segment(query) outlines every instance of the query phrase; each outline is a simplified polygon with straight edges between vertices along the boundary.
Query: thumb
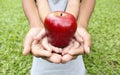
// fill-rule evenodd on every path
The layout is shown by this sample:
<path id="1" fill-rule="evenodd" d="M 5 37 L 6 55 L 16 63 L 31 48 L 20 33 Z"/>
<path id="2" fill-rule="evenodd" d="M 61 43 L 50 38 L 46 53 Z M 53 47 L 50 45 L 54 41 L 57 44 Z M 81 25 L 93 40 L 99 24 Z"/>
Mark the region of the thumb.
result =
<path id="1" fill-rule="evenodd" d="M 84 49 L 86 54 L 90 53 L 91 41 L 91 36 L 89 35 L 83 38 L 84 42 Z"/>
<path id="2" fill-rule="evenodd" d="M 78 33 L 77 31 L 74 36 L 77 41 L 82 42 L 83 42 L 83 39 L 82 38 Z"/>
<path id="3" fill-rule="evenodd" d="M 41 40 L 45 35 L 45 29 L 41 29 L 43 30 L 35 37 L 33 38 L 36 40 Z"/>
<path id="4" fill-rule="evenodd" d="M 24 43 L 23 55 L 26 55 L 30 53 L 31 45 L 33 41 L 33 37 L 29 35 L 28 34 L 25 38 Z"/>

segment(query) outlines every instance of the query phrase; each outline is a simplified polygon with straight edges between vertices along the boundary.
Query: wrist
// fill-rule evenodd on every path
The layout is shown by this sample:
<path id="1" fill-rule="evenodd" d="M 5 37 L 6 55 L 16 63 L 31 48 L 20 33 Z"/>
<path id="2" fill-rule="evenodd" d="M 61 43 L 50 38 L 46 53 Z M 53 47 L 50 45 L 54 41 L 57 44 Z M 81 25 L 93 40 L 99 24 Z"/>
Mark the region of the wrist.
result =
<path id="1" fill-rule="evenodd" d="M 77 23 L 78 27 L 81 27 L 87 29 L 88 27 L 88 21 L 83 19 L 81 20 L 82 19 L 78 19 Z"/>
<path id="2" fill-rule="evenodd" d="M 83 28 L 87 30 L 88 26 L 88 24 L 86 23 L 78 23 L 77 26 L 78 24 L 78 28 Z"/>
<path id="3" fill-rule="evenodd" d="M 42 29 L 43 28 L 43 24 L 41 23 L 42 24 L 38 23 L 30 23 L 30 28 L 38 28 Z"/>
<path id="4" fill-rule="evenodd" d="M 40 31 L 44 28 L 40 27 L 30 27 L 29 31 L 30 30 L 35 31 Z"/>

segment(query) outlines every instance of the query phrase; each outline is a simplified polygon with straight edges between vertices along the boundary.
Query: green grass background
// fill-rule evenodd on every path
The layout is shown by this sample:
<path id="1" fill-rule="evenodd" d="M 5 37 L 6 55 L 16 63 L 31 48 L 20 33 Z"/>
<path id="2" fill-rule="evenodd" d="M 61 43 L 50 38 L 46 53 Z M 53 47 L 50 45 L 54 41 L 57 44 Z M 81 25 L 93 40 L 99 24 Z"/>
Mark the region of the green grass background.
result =
<path id="1" fill-rule="evenodd" d="M 91 34 L 92 38 L 92 44 L 91 53 L 88 55 L 84 55 L 85 66 L 86 66 L 88 73 L 88 75 L 120 75 L 120 0 L 97 0 L 96 6 L 93 14 L 90 20 L 89 29 L 89 33 Z M 28 23 L 23 12 L 22 6 L 21 4 L 21 0 L 0 0 L 0 75 L 29 75 L 30 67 L 31 69 L 32 60 L 32 56 L 28 55 L 29 56 L 23 56 L 22 53 L 22 43 L 25 35 L 29 29 L 28 28 Z"/>

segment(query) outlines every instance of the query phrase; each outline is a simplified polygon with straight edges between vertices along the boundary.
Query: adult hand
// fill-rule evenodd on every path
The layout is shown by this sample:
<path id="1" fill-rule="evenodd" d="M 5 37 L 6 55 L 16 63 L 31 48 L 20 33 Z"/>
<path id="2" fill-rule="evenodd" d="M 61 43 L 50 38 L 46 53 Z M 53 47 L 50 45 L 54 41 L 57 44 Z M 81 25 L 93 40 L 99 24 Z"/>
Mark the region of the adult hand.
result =
<path id="1" fill-rule="evenodd" d="M 33 56 L 34 56 L 45 59 L 46 60 L 53 63 L 60 63 L 61 61 L 61 55 L 57 54 L 60 53 L 61 48 L 60 50 L 60 48 L 56 48 L 56 47 L 50 45 L 48 42 L 46 35 L 45 29 L 33 28 L 31 29 L 30 30 L 27 34 L 25 38 L 24 45 L 24 49 L 23 54 L 26 55 L 31 52 Z M 52 53 L 53 52 L 55 53 Z"/>
<path id="2" fill-rule="evenodd" d="M 23 49 L 24 47 L 23 54 L 24 55 L 25 55 L 29 54 L 31 49 L 31 45 L 33 41 L 35 36 L 41 31 L 41 28 L 39 27 L 33 27 L 35 28 L 31 28 L 28 33 L 27 32 L 25 39 L 24 40 Z M 43 34 L 44 34 L 44 33 L 43 32 Z M 42 37 L 42 36 L 41 35 L 41 37 Z"/>
<path id="3" fill-rule="evenodd" d="M 23 55 L 26 55 L 30 53 L 31 52 L 33 56 L 40 57 L 45 59 L 49 61 L 50 62 L 56 63 L 60 63 L 61 61 L 61 55 L 57 54 L 58 53 L 54 54 L 56 53 L 51 53 L 53 48 L 53 50 L 55 50 L 54 52 L 58 52 L 59 50 L 59 48 L 56 48 L 54 49 L 54 47 L 50 46 L 45 36 L 45 29 L 44 29 L 37 27 L 33 27 L 35 28 L 31 28 L 28 33 L 27 33 L 25 38 L 24 41 L 23 48 L 24 46 Z M 40 43 L 38 42 L 41 41 Z"/>
<path id="4" fill-rule="evenodd" d="M 84 53 L 88 54 L 90 52 L 90 48 L 92 43 L 91 42 L 91 36 L 88 32 L 86 28 L 82 27 L 79 27 L 78 26 L 77 31 L 75 35 L 76 40 L 80 42 L 79 43 L 81 42 L 80 36 L 83 40 L 83 43 Z"/>
<path id="5" fill-rule="evenodd" d="M 76 58 L 77 58 L 77 56 L 84 54 L 88 54 L 90 51 L 91 43 L 91 39 L 90 35 L 85 28 L 78 28 L 76 33 L 75 36 L 75 40 L 71 43 L 74 43 L 65 48 L 63 52 L 62 63 L 67 63 L 67 62 Z"/>

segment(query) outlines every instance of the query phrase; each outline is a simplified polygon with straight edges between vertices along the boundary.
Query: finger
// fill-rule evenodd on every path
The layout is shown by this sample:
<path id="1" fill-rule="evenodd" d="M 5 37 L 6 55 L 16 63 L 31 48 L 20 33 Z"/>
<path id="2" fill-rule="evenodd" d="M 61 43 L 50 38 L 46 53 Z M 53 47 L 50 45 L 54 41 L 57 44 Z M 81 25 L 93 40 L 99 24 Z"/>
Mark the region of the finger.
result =
<path id="1" fill-rule="evenodd" d="M 85 51 L 83 52 L 87 54 L 90 53 L 90 47 L 88 45 L 84 45 L 84 49 Z"/>
<path id="2" fill-rule="evenodd" d="M 62 63 L 64 64 L 72 60 L 73 58 L 74 57 L 68 54 L 67 54 L 63 56 L 62 59 Z"/>
<path id="3" fill-rule="evenodd" d="M 91 42 L 91 38 L 89 34 L 85 37 L 84 37 L 83 41 L 84 39 L 84 45 L 85 53 L 89 54 L 88 53 L 90 52 Z"/>
<path id="4" fill-rule="evenodd" d="M 50 43 L 49 45 L 52 49 L 53 52 L 57 53 L 61 53 L 62 51 L 62 49 L 51 45 Z"/>
<path id="5" fill-rule="evenodd" d="M 61 55 L 53 53 L 51 57 L 45 59 L 48 61 L 56 64 L 62 63 L 61 62 Z"/>
<path id="6" fill-rule="evenodd" d="M 79 48 L 72 49 L 68 51 L 68 54 L 72 55 L 72 56 L 84 54 L 84 49 L 81 45 Z"/>
<path id="7" fill-rule="evenodd" d="M 82 42 L 83 42 L 83 39 L 78 33 L 77 31 L 74 36 L 77 41 Z"/>
<path id="8" fill-rule="evenodd" d="M 80 43 L 76 41 L 75 40 L 72 48 L 73 49 L 78 48 L 80 45 Z"/>
<path id="9" fill-rule="evenodd" d="M 64 64 L 68 62 L 77 58 L 79 56 L 72 56 L 68 54 L 64 56 L 63 55 L 62 62 Z"/>
<path id="10" fill-rule="evenodd" d="M 39 43 L 37 40 L 35 40 L 32 42 L 32 46 L 36 46 L 37 45 L 38 47 Z"/>
<path id="11" fill-rule="evenodd" d="M 73 56 L 72 60 L 74 60 L 79 56 Z"/>
<path id="12" fill-rule="evenodd" d="M 74 42 L 73 38 L 72 40 L 68 46 L 63 49 L 62 55 L 68 54 L 67 53 L 73 45 L 73 40 Z"/>
<path id="13" fill-rule="evenodd" d="M 44 37 L 42 41 L 41 42 L 42 46 L 47 50 L 51 52 L 52 50 L 52 49 L 49 44 L 48 41 L 47 37 Z"/>
<path id="14" fill-rule="evenodd" d="M 30 53 L 31 44 L 33 41 L 33 37 L 27 34 L 24 41 L 24 45 L 23 48 L 24 46 L 23 55 L 26 55 Z"/>
<path id="15" fill-rule="evenodd" d="M 85 32 L 82 33 L 82 37 L 85 37 L 83 39 L 84 43 L 84 47 L 85 53 L 89 53 L 90 52 L 91 42 L 91 37 L 89 33 L 84 29 L 81 30 L 83 31 Z M 80 32 L 81 29 L 79 29 L 78 32 L 81 33 L 81 31 Z"/>
<path id="16" fill-rule="evenodd" d="M 50 57 L 52 55 L 51 52 L 47 51 L 48 50 L 43 50 L 39 44 L 34 44 L 36 43 L 32 44 L 32 50 L 31 51 L 34 56 L 39 57 Z"/>
<path id="17" fill-rule="evenodd" d="M 42 29 L 40 33 L 35 37 L 33 38 L 36 40 L 40 40 L 44 37 L 46 33 L 45 34 L 45 29 Z"/>

